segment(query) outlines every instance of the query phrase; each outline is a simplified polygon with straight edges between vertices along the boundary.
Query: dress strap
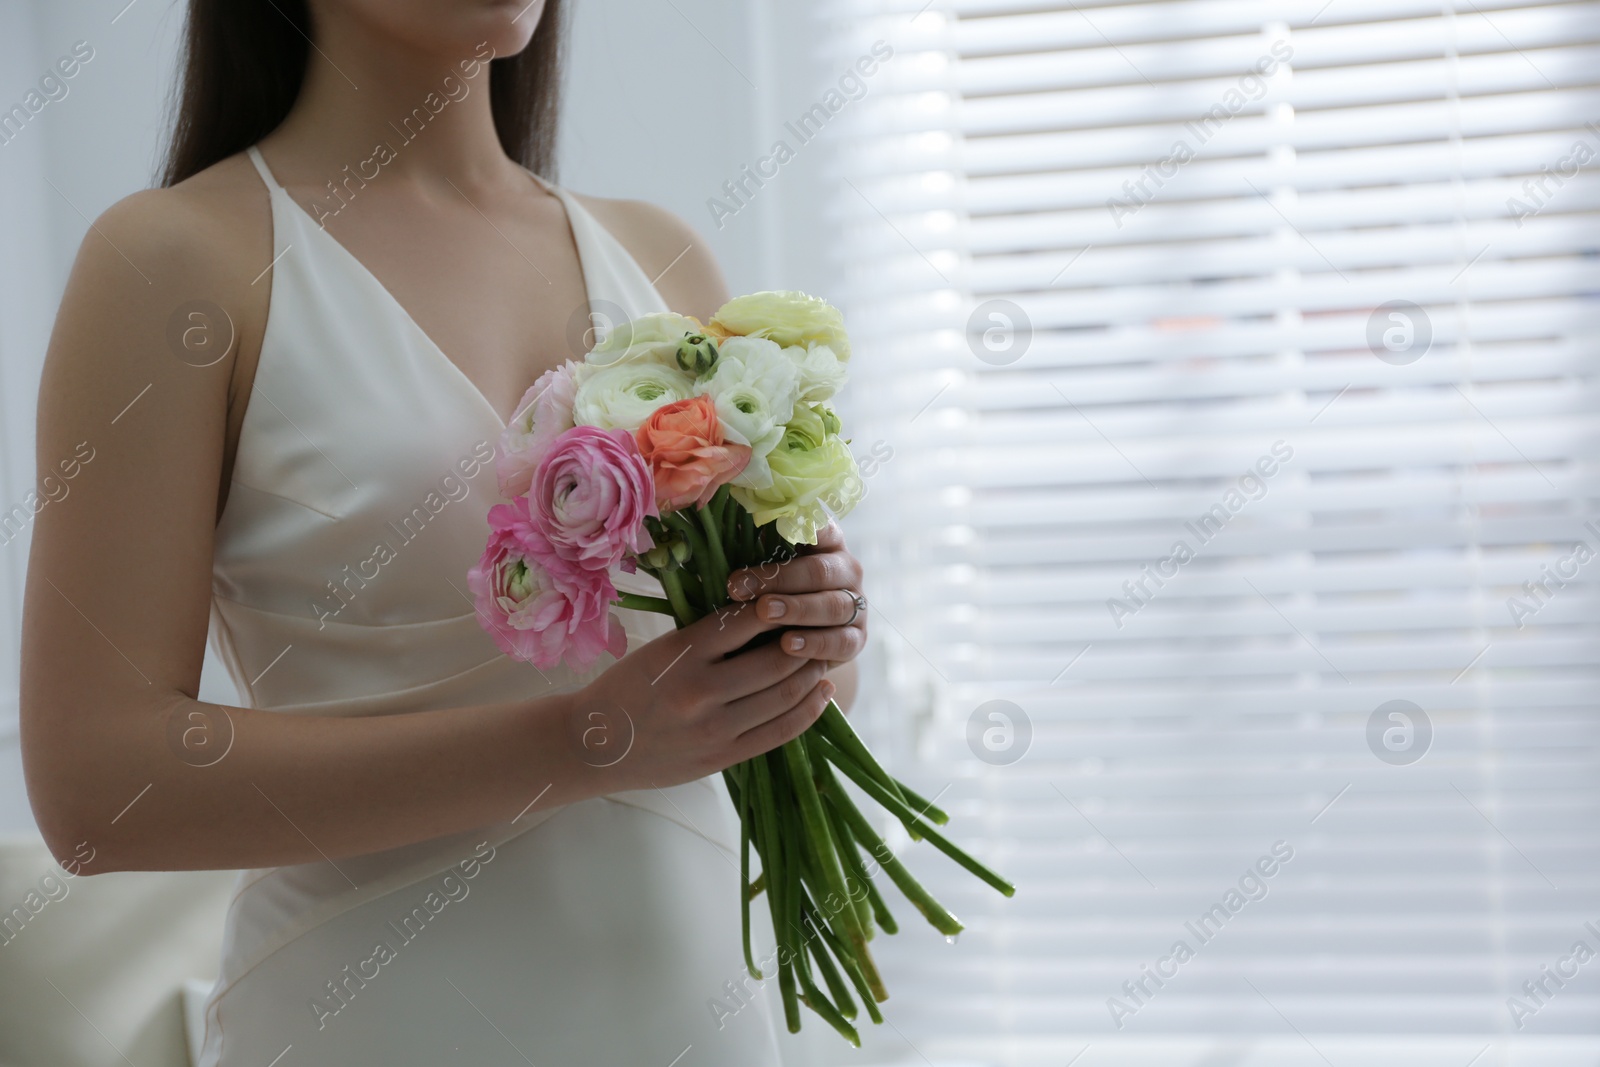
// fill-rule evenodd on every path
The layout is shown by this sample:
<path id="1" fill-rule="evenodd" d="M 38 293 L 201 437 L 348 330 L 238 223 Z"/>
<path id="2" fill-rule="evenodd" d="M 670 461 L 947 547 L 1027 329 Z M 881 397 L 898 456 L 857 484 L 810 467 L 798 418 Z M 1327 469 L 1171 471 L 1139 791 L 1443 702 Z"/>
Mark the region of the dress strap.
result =
<path id="1" fill-rule="evenodd" d="M 264 158 L 255 145 L 251 145 L 247 150 L 248 155 L 258 172 L 270 190 L 282 188 L 274 177 Z"/>

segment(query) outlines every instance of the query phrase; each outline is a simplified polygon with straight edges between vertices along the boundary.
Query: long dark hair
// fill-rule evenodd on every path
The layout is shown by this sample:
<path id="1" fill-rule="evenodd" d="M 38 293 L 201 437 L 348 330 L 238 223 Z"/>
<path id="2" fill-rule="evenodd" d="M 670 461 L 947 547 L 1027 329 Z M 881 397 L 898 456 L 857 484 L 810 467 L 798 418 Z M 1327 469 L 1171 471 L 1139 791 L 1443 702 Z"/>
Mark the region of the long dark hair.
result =
<path id="1" fill-rule="evenodd" d="M 301 88 L 310 54 L 311 21 L 305 0 L 190 0 L 181 63 L 183 77 L 161 184 L 172 185 L 252 145 L 276 128 L 287 116 Z M 540 21 L 529 45 L 517 55 L 493 59 L 490 65 L 491 108 L 499 138 L 507 155 L 548 180 L 555 181 L 555 145 L 563 51 L 562 0 L 546 0 Z"/>

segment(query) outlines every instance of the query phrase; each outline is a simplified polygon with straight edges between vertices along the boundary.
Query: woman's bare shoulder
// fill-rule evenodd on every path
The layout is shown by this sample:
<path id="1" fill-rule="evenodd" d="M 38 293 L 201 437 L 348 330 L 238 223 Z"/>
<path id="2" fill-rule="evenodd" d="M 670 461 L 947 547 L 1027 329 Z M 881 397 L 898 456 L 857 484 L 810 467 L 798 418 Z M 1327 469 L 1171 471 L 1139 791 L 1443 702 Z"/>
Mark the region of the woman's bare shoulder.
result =
<path id="1" fill-rule="evenodd" d="M 695 316 L 704 321 L 729 298 L 726 281 L 708 243 L 694 228 L 673 212 L 645 201 L 573 195 L 619 240 L 651 278 L 671 309 Z"/>
<path id="2" fill-rule="evenodd" d="M 45 361 L 40 396 L 40 432 L 72 437 L 84 410 L 117 410 L 136 394 L 146 406 L 168 405 L 160 423 L 171 436 L 192 435 L 190 459 L 220 442 L 220 501 L 225 501 L 238 434 L 257 363 L 269 305 L 273 240 L 270 202 L 264 184 L 243 155 L 226 159 L 176 185 L 131 194 L 110 206 L 90 224 L 77 253 L 57 315 Z M 127 457 L 156 455 L 157 447 L 121 449 Z"/>
<path id="3" fill-rule="evenodd" d="M 147 284 L 169 284 L 180 279 L 206 282 L 208 287 L 229 287 L 242 276 L 245 287 L 271 259 L 271 220 L 268 196 L 259 176 L 242 154 L 222 161 L 175 185 L 138 191 L 112 204 L 92 224 L 84 245 L 85 252 L 102 242 L 148 280 Z"/>

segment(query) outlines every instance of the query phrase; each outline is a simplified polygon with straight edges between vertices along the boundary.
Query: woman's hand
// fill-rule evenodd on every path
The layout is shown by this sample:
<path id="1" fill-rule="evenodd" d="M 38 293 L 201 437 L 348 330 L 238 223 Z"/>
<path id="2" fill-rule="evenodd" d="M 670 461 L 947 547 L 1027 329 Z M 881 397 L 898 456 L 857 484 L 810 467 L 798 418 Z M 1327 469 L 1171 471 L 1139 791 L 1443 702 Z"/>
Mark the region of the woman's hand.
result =
<path id="1" fill-rule="evenodd" d="M 653 640 L 629 653 L 572 696 L 567 721 L 568 738 L 580 761 L 607 774 L 606 792 L 673 785 L 704 776 L 767 751 L 799 736 L 818 718 L 837 687 L 825 677 L 826 663 L 787 654 L 774 642 L 747 648 L 760 634 L 776 626 L 759 618 L 749 605 L 738 605 Z"/>
<path id="2" fill-rule="evenodd" d="M 754 602 L 757 617 L 778 626 L 802 628 L 784 634 L 779 643 L 784 652 L 799 658 L 824 661 L 829 667 L 853 660 L 865 648 L 867 615 L 865 598 L 860 596 L 863 570 L 858 560 L 849 552 L 837 524 L 832 522 L 819 531 L 816 546 L 801 546 L 797 555 L 790 560 L 737 570 L 729 578 L 729 592 L 735 602 Z"/>

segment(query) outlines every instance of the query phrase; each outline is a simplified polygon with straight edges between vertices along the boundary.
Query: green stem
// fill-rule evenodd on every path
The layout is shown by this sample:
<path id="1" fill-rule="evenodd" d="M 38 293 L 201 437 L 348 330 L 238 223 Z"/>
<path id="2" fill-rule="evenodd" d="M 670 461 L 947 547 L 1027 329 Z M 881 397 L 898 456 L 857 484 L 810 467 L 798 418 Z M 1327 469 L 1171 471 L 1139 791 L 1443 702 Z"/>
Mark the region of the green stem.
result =
<path id="1" fill-rule="evenodd" d="M 809 978 L 802 975 L 802 979 L 805 989 L 800 998 L 803 1002 L 820 1016 L 854 1047 L 860 1048 L 860 1040 L 859 1035 L 850 1022 L 846 1021 Z"/>
<path id="2" fill-rule="evenodd" d="M 730 553 L 737 553 L 740 547 L 739 534 L 739 526 L 742 515 L 746 514 L 741 505 L 731 499 L 726 483 L 718 491 L 712 502 L 717 506 L 719 516 L 722 522 L 724 549 Z M 731 570 L 733 563 L 731 555 L 729 561 Z"/>
<path id="3" fill-rule="evenodd" d="M 842 711 L 831 699 L 813 727 L 875 779 L 889 792 L 902 801 L 906 800 L 897 782 L 878 762 L 858 736 Z"/>
<path id="4" fill-rule="evenodd" d="M 854 1020 L 859 1013 L 853 997 L 827 947 L 817 936 L 811 940 L 812 953 L 822 974 L 831 999 L 841 1015 L 847 1019 Z"/>
<path id="5" fill-rule="evenodd" d="M 898 932 L 898 925 L 858 851 L 860 844 L 840 808 L 838 801 L 842 798 L 849 804 L 825 757 L 818 757 L 820 788 L 828 815 L 835 821 L 836 833 L 853 865 L 855 875 L 865 884 L 865 903 L 870 909 L 871 915 L 885 932 L 892 935 Z M 868 922 L 866 926 L 870 930 L 872 925 Z"/>
<path id="6" fill-rule="evenodd" d="M 895 779 L 901 793 L 909 806 L 916 810 L 919 815 L 939 825 L 946 825 L 949 820 L 948 814 L 911 788 L 902 781 Z"/>
<path id="7" fill-rule="evenodd" d="M 850 827 L 854 837 L 879 864 L 905 896 L 939 932 L 948 936 L 960 933 L 964 925 L 938 902 L 910 873 L 876 833 L 864 816 L 834 782 L 827 787 L 827 800 L 835 805 Z"/>
<path id="8" fill-rule="evenodd" d="M 697 523 L 688 518 L 681 510 L 668 515 L 666 521 L 671 528 L 682 535 L 691 547 L 692 560 L 695 565 L 693 572 L 699 579 L 707 606 L 708 613 L 726 601 L 726 581 L 719 588 L 709 570 L 712 565 L 710 548 Z"/>
<path id="9" fill-rule="evenodd" d="M 745 511 L 741 517 L 741 528 L 740 533 L 743 550 L 743 557 L 750 565 L 761 561 L 757 528 L 753 515 Z M 741 512 L 745 510 L 739 504 Z"/>
<path id="10" fill-rule="evenodd" d="M 858 1014 L 856 1006 L 833 958 L 814 921 L 810 921 L 809 908 L 802 916 L 802 921 L 808 931 L 806 939 L 827 987 L 829 998 L 844 1018 L 854 1020 Z"/>
<path id="11" fill-rule="evenodd" d="M 848 943 L 851 957 L 862 971 L 876 1000 L 886 999 L 887 995 L 863 933 L 855 922 L 855 912 L 848 902 L 848 890 L 843 887 L 843 873 L 825 819 L 807 819 L 807 823 L 820 824 L 825 828 L 821 834 L 808 833 L 803 836 L 792 824 L 796 818 L 793 808 L 798 807 L 801 819 L 807 814 L 810 803 L 808 796 L 820 807 L 821 799 L 810 776 L 810 768 L 804 745 L 797 740 L 782 746 L 786 762 L 794 760 L 788 767 L 791 777 L 796 777 L 793 768 L 797 765 L 804 767 L 806 773 L 800 783 L 792 783 L 792 792 L 786 795 L 799 797 L 799 802 L 790 808 L 791 832 L 804 849 L 808 843 L 813 848 L 809 854 L 817 865 L 822 867 L 828 894 L 841 896 L 842 904 L 836 916 L 830 911 L 830 923 L 835 923 L 839 937 Z"/>
<path id="12" fill-rule="evenodd" d="M 859 886 L 860 894 L 848 893 L 848 903 L 855 911 L 857 924 L 863 931 L 869 942 L 874 936 L 874 912 L 869 896 L 868 889 L 871 881 L 849 830 L 832 806 L 824 805 L 824 812 L 837 845 L 845 874 L 847 891 L 852 880 Z M 826 761 L 821 752 L 813 752 L 813 766 L 820 765 L 822 773 L 826 771 Z"/>
<path id="13" fill-rule="evenodd" d="M 799 843 L 800 855 L 795 857 L 804 875 L 799 883 L 791 876 L 792 903 L 789 908 L 794 925 L 791 929 L 796 950 L 795 973 L 800 985 L 800 1001 L 813 1010 L 855 1046 L 859 1048 L 859 1036 L 840 1011 L 818 987 L 811 971 L 811 958 L 817 953 L 807 953 L 811 939 L 806 930 L 816 931 L 816 910 L 808 898 L 806 890 L 817 891 L 814 874 L 815 852 L 805 846 L 806 838 L 794 806 L 790 805 L 786 811 L 789 839 Z M 823 965 L 819 956 L 819 969 Z"/>
<path id="14" fill-rule="evenodd" d="M 780 992 L 784 1009 L 786 1026 L 790 1033 L 800 1033 L 801 1025 L 799 1010 L 799 1000 L 795 986 L 795 968 L 792 962 L 780 962 L 779 978 Z"/>
<path id="15" fill-rule="evenodd" d="M 842 926 L 858 949 L 865 949 L 865 935 L 856 922 L 832 834 L 823 811 L 820 797 L 816 790 L 806 744 L 799 738 L 786 743 L 782 747 L 808 844 L 820 867 L 824 881 L 832 893 L 836 893 L 843 904 Z"/>
<path id="16" fill-rule="evenodd" d="M 876 1006 L 877 1002 L 857 960 L 849 954 L 837 937 L 830 931 L 824 928 L 819 931 L 822 937 L 838 958 L 845 972 L 864 1004 L 872 1022 L 880 1024 L 884 1021 L 881 1013 Z"/>
<path id="17" fill-rule="evenodd" d="M 837 894 L 829 887 L 818 869 L 814 852 L 807 850 L 802 867 L 802 883 L 810 898 L 812 919 L 822 921 L 845 937 L 849 935 L 841 914 L 848 906 L 842 900 L 839 908 L 828 906 L 829 899 L 837 899 Z"/>
<path id="18" fill-rule="evenodd" d="M 685 627 L 697 621 L 698 615 L 689 602 L 683 588 L 680 569 L 670 565 L 656 573 L 666 595 L 680 628 Z"/>
<path id="19" fill-rule="evenodd" d="M 812 730 L 807 732 L 815 741 L 829 743 L 830 747 L 817 749 L 827 761 L 839 766 L 853 780 L 859 780 L 864 777 L 871 779 L 888 793 L 888 789 L 846 751 L 836 744 L 832 744 L 825 731 Z M 911 811 L 898 794 L 894 795 L 902 807 L 889 809 L 899 818 L 912 840 L 922 840 L 921 823 L 915 818 L 901 813 Z"/>
<path id="20" fill-rule="evenodd" d="M 697 509 L 697 516 L 704 531 L 706 543 L 709 550 L 709 564 L 714 572 L 709 575 L 708 589 L 713 583 L 719 594 L 715 606 L 720 606 L 728 601 L 727 587 L 729 572 L 729 566 L 720 531 L 720 517 L 711 505 L 706 508 Z"/>
<path id="21" fill-rule="evenodd" d="M 891 795 L 877 782 L 847 759 L 840 758 L 838 751 L 825 740 L 819 739 L 828 760 L 838 766 L 870 796 L 902 821 L 916 823 L 916 814 L 901 801 Z M 1015 886 L 934 830 L 927 824 L 918 824 L 917 829 L 933 845 L 970 872 L 1008 897 L 1014 896 Z"/>
<path id="22" fill-rule="evenodd" d="M 898 933 L 899 927 L 888 907 L 887 903 L 877 885 L 869 876 L 866 884 L 869 902 L 878 925 L 888 934 L 892 935 Z"/>
<path id="23" fill-rule="evenodd" d="M 752 977 L 759 981 L 764 977 L 754 962 L 751 940 L 751 921 L 750 906 L 752 898 L 750 875 L 751 828 L 752 810 L 747 781 L 740 782 L 742 765 L 724 770 L 724 776 L 739 815 L 740 827 L 741 931 L 744 957 L 747 968 Z"/>
<path id="24" fill-rule="evenodd" d="M 860 890 L 860 896 L 851 895 L 851 903 L 856 911 L 858 925 L 863 928 L 869 941 L 873 939 L 875 932 L 875 908 L 871 898 L 871 879 L 851 834 L 835 810 L 825 804 L 825 809 L 834 828 L 834 832 L 845 857 L 847 880 L 854 879 Z"/>
<path id="25" fill-rule="evenodd" d="M 805 969 L 804 947 L 795 937 L 802 888 L 801 883 L 802 855 L 805 844 L 792 801 L 785 761 L 780 755 L 772 761 L 774 795 L 784 797 L 785 803 L 776 812 L 782 821 L 783 839 L 783 891 L 781 906 L 774 915 L 775 929 L 781 929 L 783 942 L 788 948 L 787 965 L 782 973 L 789 975 L 790 987 L 784 995 L 786 1022 L 791 1033 L 798 1033 L 801 1027 L 796 991 L 794 987 L 795 977 Z"/>
<path id="26" fill-rule="evenodd" d="M 800 1030 L 798 1002 L 794 986 L 792 941 L 785 918 L 787 891 L 785 864 L 779 833 L 772 769 L 767 753 L 754 758 L 750 763 L 754 785 L 763 874 L 766 879 L 770 914 L 778 948 L 778 966 L 779 984 L 787 1029 L 792 1033 Z"/>
<path id="27" fill-rule="evenodd" d="M 677 611 L 669 599 L 624 592 L 620 592 L 615 602 L 616 606 L 628 609 L 652 612 L 675 616 Z"/>

